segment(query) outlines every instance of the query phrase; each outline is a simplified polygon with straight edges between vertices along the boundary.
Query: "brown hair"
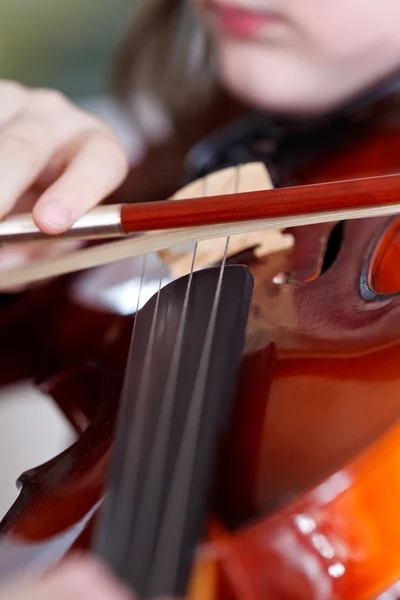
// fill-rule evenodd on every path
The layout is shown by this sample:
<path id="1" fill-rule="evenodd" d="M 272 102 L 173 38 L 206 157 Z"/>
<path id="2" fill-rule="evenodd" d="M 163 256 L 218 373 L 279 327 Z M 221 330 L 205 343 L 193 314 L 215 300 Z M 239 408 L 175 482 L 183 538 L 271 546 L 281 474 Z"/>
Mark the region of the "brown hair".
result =
<path id="1" fill-rule="evenodd" d="M 243 108 L 222 89 L 215 74 L 209 36 L 196 16 L 189 0 L 131 0 L 137 4 L 132 23 L 117 55 L 112 81 L 112 92 L 127 110 L 136 132 L 141 134 L 147 150 L 139 169 L 134 168 L 120 191 L 118 202 L 131 202 L 138 198 L 145 200 L 159 199 L 170 195 L 181 185 L 186 172 L 185 162 L 188 151 L 200 140 L 216 129 L 243 113 Z"/>
<path id="2" fill-rule="evenodd" d="M 144 106 L 152 102 L 156 104 L 175 127 L 197 120 L 209 109 L 222 93 L 215 75 L 209 38 L 188 0 L 139 0 L 133 19 L 132 25 L 124 39 L 117 57 L 112 82 L 112 88 L 114 93 L 132 113 L 138 126 L 143 126 L 140 112 Z"/>

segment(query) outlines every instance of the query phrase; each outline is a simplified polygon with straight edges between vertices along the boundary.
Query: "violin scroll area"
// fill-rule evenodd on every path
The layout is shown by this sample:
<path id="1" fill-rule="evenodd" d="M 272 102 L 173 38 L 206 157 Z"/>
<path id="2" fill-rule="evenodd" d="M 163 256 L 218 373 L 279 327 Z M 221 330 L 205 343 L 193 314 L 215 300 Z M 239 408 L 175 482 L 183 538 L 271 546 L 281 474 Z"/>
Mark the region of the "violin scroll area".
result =
<path id="1" fill-rule="evenodd" d="M 400 291 L 400 217 L 394 217 L 389 224 L 385 223 L 384 228 L 380 229 L 372 250 L 364 268 L 364 295 L 369 292 L 369 295 L 373 295 L 378 299 L 384 296 L 398 294 Z"/>

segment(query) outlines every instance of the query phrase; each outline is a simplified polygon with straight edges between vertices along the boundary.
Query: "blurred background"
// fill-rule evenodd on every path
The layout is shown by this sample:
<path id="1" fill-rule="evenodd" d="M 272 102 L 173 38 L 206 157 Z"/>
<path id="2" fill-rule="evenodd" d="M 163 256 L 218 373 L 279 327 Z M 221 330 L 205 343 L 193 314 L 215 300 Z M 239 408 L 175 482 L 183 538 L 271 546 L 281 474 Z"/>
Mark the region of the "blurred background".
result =
<path id="1" fill-rule="evenodd" d="M 0 78 L 16 80 L 28 86 L 56 88 L 64 93 L 81 106 L 100 116 L 112 125 L 133 156 L 141 151 L 140 141 L 133 137 L 108 94 L 108 81 L 116 48 L 122 36 L 132 19 L 135 0 L 0 0 Z"/>
<path id="2" fill-rule="evenodd" d="M 15 79 L 27 85 L 55 87 L 75 99 L 92 97 L 102 93 L 106 86 L 108 73 L 114 51 L 131 15 L 134 0 L 2 0 L 0 4 L 0 77 Z"/>
<path id="3" fill-rule="evenodd" d="M 107 92 L 107 82 L 116 46 L 131 18 L 134 0 L 0 0 L 0 79 L 12 79 L 29 86 L 56 88 L 87 109 L 103 117 L 115 128 L 121 139 L 132 146 L 134 142 Z M 15 483 L 18 476 L 25 470 L 43 463 L 61 451 L 73 441 L 74 435 L 68 424 L 49 399 L 37 391 L 28 381 L 0 392 L 0 518 L 18 495 Z"/>

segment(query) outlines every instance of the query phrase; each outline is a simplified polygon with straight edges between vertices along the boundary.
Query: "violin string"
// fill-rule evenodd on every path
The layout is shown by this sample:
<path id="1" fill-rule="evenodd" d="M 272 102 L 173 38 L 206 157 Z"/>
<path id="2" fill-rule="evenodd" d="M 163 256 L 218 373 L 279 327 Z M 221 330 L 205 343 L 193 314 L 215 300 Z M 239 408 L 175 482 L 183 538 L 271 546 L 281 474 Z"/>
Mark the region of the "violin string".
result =
<path id="1" fill-rule="evenodd" d="M 175 343 L 164 394 L 160 407 L 160 412 L 154 437 L 154 445 L 149 461 L 147 475 L 143 488 L 143 492 L 136 520 L 136 526 L 132 535 L 129 556 L 127 563 L 128 565 L 135 561 L 140 563 L 144 569 L 152 548 L 152 544 L 157 528 L 157 520 L 155 516 L 161 510 L 162 496 L 163 476 L 166 466 L 169 445 L 172 428 L 172 422 L 175 396 L 178 383 L 178 379 L 184 342 L 184 336 L 189 306 L 189 300 L 197 248 L 196 242 L 193 252 L 191 267 Z M 142 539 L 147 539 L 147 544 L 142 544 L 140 555 L 136 552 Z"/>
<path id="2" fill-rule="evenodd" d="M 166 590 L 172 591 L 177 582 L 179 571 L 179 551 L 184 533 L 184 528 L 189 502 L 191 483 L 191 477 L 200 430 L 201 415 L 205 396 L 205 389 L 220 299 L 230 239 L 228 235 L 226 242 L 215 294 L 194 387 L 189 404 L 189 408 L 171 486 L 167 500 L 165 514 L 156 548 L 152 571 L 145 597 L 153 597 L 158 587 L 164 583 Z M 239 186 L 239 168 L 237 167 L 235 172 L 236 176 L 235 193 Z"/>
<path id="3" fill-rule="evenodd" d="M 132 535 L 129 554 L 128 565 L 134 560 L 142 559 L 142 563 L 146 564 L 148 555 L 143 550 L 140 557 L 134 555 L 137 542 L 145 538 L 152 540 L 156 532 L 157 522 L 154 516 L 160 508 L 162 485 L 162 478 L 168 454 L 168 447 L 171 431 L 175 395 L 178 383 L 179 368 L 180 368 L 189 303 L 190 293 L 198 246 L 196 241 L 193 248 L 191 264 L 186 291 L 175 343 L 164 394 L 161 404 L 161 409 L 154 436 L 155 444 L 151 454 L 141 502 L 136 520 L 137 524 Z M 207 195 L 207 178 L 203 177 L 203 196 Z M 151 542 L 146 546 L 148 553 L 151 549 Z"/>
<path id="4" fill-rule="evenodd" d="M 136 522 L 137 523 L 130 540 L 130 550 L 128 556 L 127 565 L 131 564 L 132 560 L 141 561 L 145 566 L 151 547 L 151 542 L 156 531 L 157 521 L 154 516 L 160 508 L 162 485 L 162 474 L 164 470 L 168 453 L 168 445 L 170 437 L 175 395 L 177 387 L 179 370 L 183 347 L 185 329 L 189 305 L 189 299 L 197 252 L 198 242 L 195 242 L 193 250 L 190 270 L 175 344 L 169 370 L 167 381 L 154 437 L 155 445 L 151 454 L 146 478 L 144 483 L 142 499 L 138 511 Z M 134 554 L 138 543 L 143 538 L 151 541 L 146 545 L 142 546 L 142 551 L 139 556 Z M 207 179 L 203 177 L 203 194 L 206 195 Z"/>
<path id="5" fill-rule="evenodd" d="M 131 529 L 127 527 L 125 510 L 115 510 L 116 522 L 113 529 L 115 543 L 114 548 L 120 550 L 114 559 L 120 560 L 127 557 L 137 561 L 138 556 L 129 557 L 126 552 L 128 545 L 133 552 L 141 531 L 147 532 L 143 525 L 151 516 L 149 505 L 160 504 L 161 487 L 163 466 L 167 454 L 166 449 L 170 437 L 173 400 L 176 387 L 188 308 L 190 291 L 198 243 L 194 246 L 192 261 L 177 338 L 168 378 L 159 421 L 157 425 L 156 445 L 152 455 L 139 510 L 139 517 L 136 521 L 140 527 L 135 529 L 133 539 L 130 534 Z M 122 475 L 119 479 L 121 489 L 113 497 L 128 500 L 133 498 L 132 494 L 137 484 L 141 456 L 134 451 L 141 449 L 152 360 L 161 287 L 163 279 L 163 274 L 160 281 L 143 370 L 139 385 L 138 401 L 129 422 L 135 426 L 128 437 L 128 447 L 123 450 L 123 461 Z M 192 396 L 197 404 L 202 400 L 201 385 L 205 385 L 204 381 L 209 360 L 218 304 L 230 238 L 227 239 L 211 316 L 207 333 L 207 342 L 203 348 L 201 362 Z M 190 470 L 195 457 L 188 461 L 184 461 L 185 453 L 180 453 L 181 468 L 175 467 L 173 481 L 180 483 L 172 486 L 168 500 L 171 515 L 173 518 L 173 499 L 179 489 L 182 480 L 189 479 L 187 491 L 187 505 L 190 486 Z M 184 437 L 181 447 L 189 444 L 194 426 L 201 413 L 190 408 L 193 423 L 185 424 Z M 160 561 L 166 548 L 158 541 L 156 552 L 157 559 L 153 565 L 153 573 L 160 572 Z M 178 576 L 180 543 L 177 543 L 175 554 L 175 567 L 171 576 L 172 582 Z M 144 275 L 143 269 L 138 299 L 137 315 L 135 319 L 132 337 L 133 342 L 138 319 L 140 296 Z M 184 510 L 181 516 L 180 533 L 182 538 L 186 510 L 184 502 Z M 128 511 L 132 519 L 134 512 L 133 507 L 130 502 Z M 129 399 L 129 390 L 125 390 L 124 399 Z M 196 451 L 197 441 L 192 447 L 192 455 Z M 154 482 L 158 487 L 153 498 Z M 125 377 L 125 388 L 129 382 L 129 377 Z M 132 457 L 136 458 L 134 468 L 131 461 Z M 157 524 L 155 519 L 150 522 L 153 527 Z M 164 271 L 165 259 L 164 254 L 162 271 Z M 163 530 L 166 531 L 166 524 L 164 519 Z M 161 539 L 167 539 L 165 532 Z M 204 178 L 204 187 L 208 181 Z M 192 399 L 189 406 L 193 405 Z M 239 174 L 237 169 L 237 180 Z"/>
<path id="6" fill-rule="evenodd" d="M 165 467 L 168 454 L 168 448 L 171 432 L 174 402 L 178 382 L 179 368 L 180 368 L 189 303 L 190 293 L 196 258 L 198 242 L 195 242 L 193 250 L 191 264 L 180 321 L 164 394 L 161 404 L 161 408 L 154 438 L 155 444 L 149 460 L 148 470 L 141 502 L 136 520 L 137 524 L 133 532 L 130 542 L 130 549 L 127 565 L 131 564 L 131 560 L 141 561 L 142 565 L 146 565 L 151 546 L 151 541 L 156 533 L 157 521 L 154 516 L 161 507 L 162 477 Z M 151 540 L 148 544 L 143 546 L 139 557 L 135 552 L 141 539 Z M 203 195 L 206 196 L 207 190 L 207 178 L 203 177 Z"/>
<path id="7" fill-rule="evenodd" d="M 153 566 L 146 597 L 153 597 L 154 592 L 162 581 L 168 590 L 172 590 L 177 581 L 179 564 L 179 551 L 184 533 L 185 518 L 187 513 L 191 483 L 191 473 L 198 441 L 202 410 L 205 397 L 205 388 L 214 334 L 229 241 L 227 237 L 224 254 L 217 285 L 201 356 L 194 387 L 189 403 L 188 413 L 170 490 L 167 499 L 165 514 L 156 548 Z"/>
<path id="8" fill-rule="evenodd" d="M 140 303 L 145 275 L 147 259 L 147 255 L 144 254 L 141 261 L 142 262 L 141 273 L 135 311 L 130 343 L 125 368 L 125 372 L 122 385 L 118 410 L 118 414 L 115 429 L 118 430 L 125 420 L 129 419 L 132 412 L 132 406 L 130 405 L 129 388 L 130 379 L 129 375 L 132 362 L 133 351 L 136 334 Z M 107 505 L 109 514 L 115 514 L 114 506 L 119 495 L 118 484 L 120 478 L 115 478 L 115 490 L 111 498 L 108 491 L 106 491 L 104 500 Z M 97 530 L 94 547 L 99 548 L 103 539 L 110 538 L 112 530 L 107 519 L 106 524 Z"/>
<path id="9" fill-rule="evenodd" d="M 160 294 L 164 275 L 165 254 L 162 261 L 162 268 L 153 316 L 140 379 L 137 400 L 133 409 L 133 415 L 129 420 L 129 434 L 124 441 L 121 475 L 119 479 L 120 485 L 116 497 L 122 500 L 126 497 L 132 500 L 139 475 L 141 452 L 143 445 L 144 426 L 146 413 L 148 392 L 150 381 L 151 364 L 154 346 Z M 121 510 L 116 510 L 113 534 L 115 554 L 113 558 L 116 564 L 122 565 L 122 561 L 126 557 L 129 544 L 129 530 L 126 526 L 126 513 L 120 506 Z M 129 513 L 133 515 L 134 507 L 130 502 L 129 507 Z M 127 396 L 131 395 L 128 390 Z"/>
<path id="10" fill-rule="evenodd" d="M 140 279 L 133 325 L 128 355 L 121 396 L 121 400 L 119 408 L 119 414 L 124 415 L 125 419 L 129 408 L 131 408 L 131 413 L 133 408 L 129 400 L 130 367 L 132 364 L 132 359 L 134 346 L 134 342 L 136 337 L 137 325 L 139 317 L 139 309 L 145 275 L 147 262 L 147 254 L 144 254 L 142 261 L 142 266 Z"/>

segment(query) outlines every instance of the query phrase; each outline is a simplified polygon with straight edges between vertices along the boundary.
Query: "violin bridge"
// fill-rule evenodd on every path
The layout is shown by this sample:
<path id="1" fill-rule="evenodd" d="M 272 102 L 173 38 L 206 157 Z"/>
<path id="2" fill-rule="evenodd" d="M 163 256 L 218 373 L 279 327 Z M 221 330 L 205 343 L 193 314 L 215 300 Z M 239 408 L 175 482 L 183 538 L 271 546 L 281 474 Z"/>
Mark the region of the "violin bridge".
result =
<path id="1" fill-rule="evenodd" d="M 235 193 L 272 189 L 273 185 L 269 174 L 264 164 L 257 162 L 227 168 L 210 174 L 189 184 L 177 192 L 171 199 L 179 201 L 188 198 L 192 198 L 221 195 L 234 192 Z M 259 231 L 231 236 L 226 256 L 231 257 L 242 253 L 248 250 L 252 250 L 255 257 L 260 259 L 274 253 L 289 249 L 293 246 L 294 240 L 293 236 L 278 230 Z M 195 267 L 197 269 L 203 269 L 220 263 L 225 255 L 226 243 L 224 238 L 200 241 L 197 245 Z M 165 261 L 173 278 L 177 278 L 188 274 L 192 268 L 193 250 L 193 244 L 186 247 L 173 248 L 159 253 Z"/>

